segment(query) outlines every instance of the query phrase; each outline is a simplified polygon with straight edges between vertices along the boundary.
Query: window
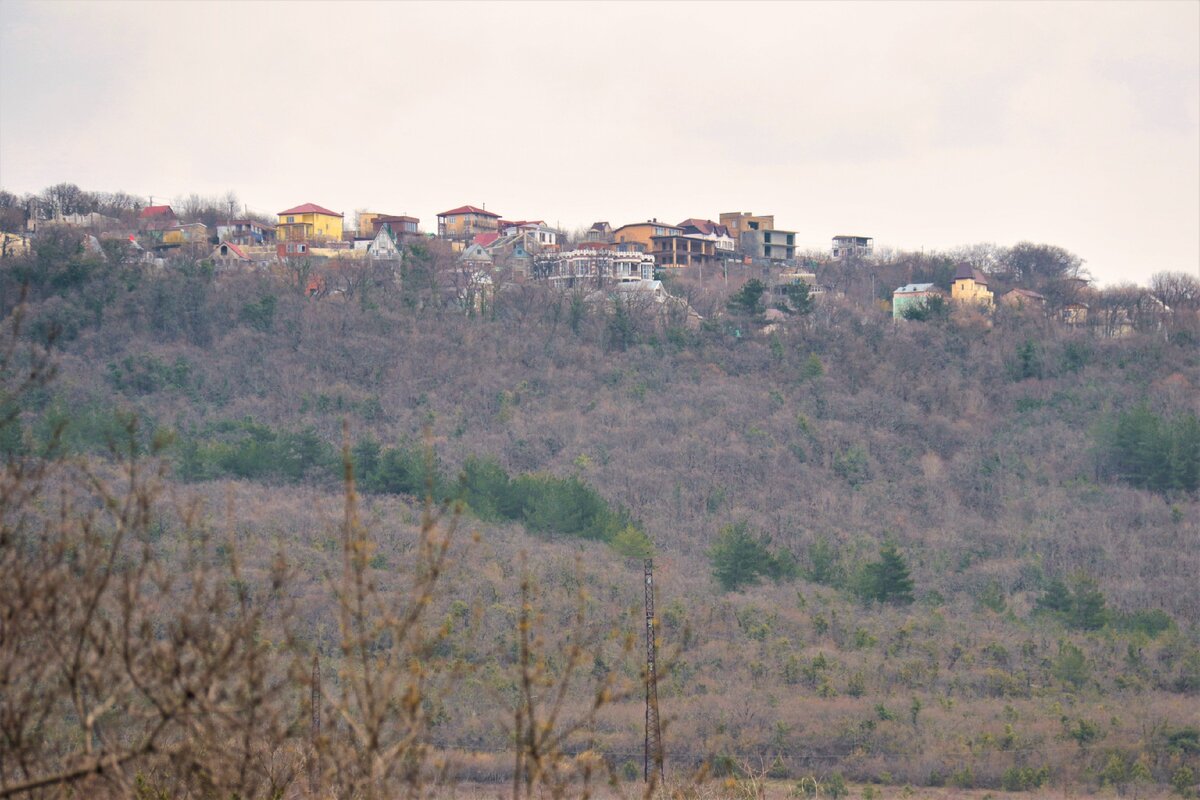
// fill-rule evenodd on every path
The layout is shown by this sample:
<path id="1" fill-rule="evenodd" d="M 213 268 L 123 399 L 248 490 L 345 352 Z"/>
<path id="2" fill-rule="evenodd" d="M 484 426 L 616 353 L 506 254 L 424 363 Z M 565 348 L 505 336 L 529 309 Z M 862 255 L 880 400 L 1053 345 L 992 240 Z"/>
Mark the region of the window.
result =
<path id="1" fill-rule="evenodd" d="M 290 224 L 295 222 L 295 217 L 293 216 L 288 216 L 287 221 Z"/>

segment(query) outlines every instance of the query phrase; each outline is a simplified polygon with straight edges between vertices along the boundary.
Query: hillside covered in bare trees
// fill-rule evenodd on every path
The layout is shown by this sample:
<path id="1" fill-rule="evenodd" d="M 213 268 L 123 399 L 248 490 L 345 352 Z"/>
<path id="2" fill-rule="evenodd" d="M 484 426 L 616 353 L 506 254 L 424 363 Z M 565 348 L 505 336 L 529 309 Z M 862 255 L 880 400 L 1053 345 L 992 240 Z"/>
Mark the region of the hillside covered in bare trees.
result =
<path id="1" fill-rule="evenodd" d="M 0 512 L 0 796 L 91 790 L 136 797 L 291 796 L 322 786 L 342 796 L 396 796 L 398 789 L 465 779 L 546 785 L 641 778 L 640 558 L 653 554 L 658 577 L 667 774 L 743 775 L 755 764 L 775 778 L 1021 791 L 1141 786 L 1192 793 L 1200 773 L 1200 327 L 1194 283 L 1185 275 L 1158 279 L 1176 298 L 1119 337 L 1064 323 L 1036 308 L 959 309 L 896 322 L 867 278 L 844 264 L 819 265 L 828 292 L 766 318 L 758 303 L 693 293 L 698 322 L 667 307 L 524 284 L 466 312 L 443 304 L 415 271 L 396 281 L 365 274 L 351 295 L 311 300 L 293 275 L 218 274 L 204 261 L 180 261 L 160 270 L 49 238 L 31 253 L 0 262 L 5 347 L 0 442 L 6 462 Z M 874 269 L 880 284 L 947 279 L 946 260 L 902 255 Z"/>

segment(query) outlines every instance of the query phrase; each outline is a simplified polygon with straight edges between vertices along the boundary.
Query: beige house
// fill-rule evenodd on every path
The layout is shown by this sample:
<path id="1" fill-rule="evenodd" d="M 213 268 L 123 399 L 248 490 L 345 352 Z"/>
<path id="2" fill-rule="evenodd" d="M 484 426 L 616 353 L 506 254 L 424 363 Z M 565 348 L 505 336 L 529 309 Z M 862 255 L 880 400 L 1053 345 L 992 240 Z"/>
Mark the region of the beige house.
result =
<path id="1" fill-rule="evenodd" d="M 1018 308 L 1044 308 L 1046 303 L 1046 299 L 1044 295 L 1028 289 L 1019 288 L 1015 288 L 1001 296 L 1000 301 L 1003 305 Z"/>
<path id="2" fill-rule="evenodd" d="M 469 241 L 479 234 L 498 233 L 500 216 L 482 208 L 466 205 L 437 214 L 438 237 L 451 240 L 461 244 Z"/>
<path id="3" fill-rule="evenodd" d="M 955 302 L 990 307 L 994 305 L 994 297 L 992 292 L 988 287 L 988 280 L 982 272 L 963 263 L 957 270 L 951 288 L 951 299 Z"/>

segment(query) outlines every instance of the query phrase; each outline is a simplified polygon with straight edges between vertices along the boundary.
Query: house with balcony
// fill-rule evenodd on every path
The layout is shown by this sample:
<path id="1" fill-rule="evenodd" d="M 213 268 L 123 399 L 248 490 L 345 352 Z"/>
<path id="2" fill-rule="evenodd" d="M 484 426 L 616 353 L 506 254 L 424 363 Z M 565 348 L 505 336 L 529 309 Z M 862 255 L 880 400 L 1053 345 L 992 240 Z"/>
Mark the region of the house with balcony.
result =
<path id="1" fill-rule="evenodd" d="M 612 241 L 615 250 L 628 252 L 651 253 L 654 248 L 653 238 L 667 236 L 683 236 L 683 228 L 659 222 L 656 218 L 642 223 L 633 223 L 621 226 L 612 232 Z"/>
<path id="2" fill-rule="evenodd" d="M 216 226 L 218 240 L 241 246 L 260 246 L 274 243 L 276 234 L 274 226 L 264 224 L 254 220 L 244 219 L 240 220 L 232 220 L 225 224 Z"/>
<path id="3" fill-rule="evenodd" d="M 497 224 L 501 236 L 522 235 L 527 247 L 535 250 L 550 247 L 558 247 L 560 239 L 560 232 L 550 227 L 543 220 L 524 221 L 508 221 L 502 220 Z"/>
<path id="4" fill-rule="evenodd" d="M 402 244 L 421 238 L 419 227 L 419 218 L 406 215 L 381 215 L 374 221 L 374 232 L 378 233 L 384 226 L 388 227 L 392 233 Z"/>
<path id="5" fill-rule="evenodd" d="M 711 220 L 694 218 L 690 218 L 678 224 L 686 235 L 708 239 L 712 240 L 719 254 L 731 254 L 737 250 L 737 243 L 727 226 Z"/>
<path id="6" fill-rule="evenodd" d="M 681 233 L 651 237 L 652 247 L 650 253 L 659 267 L 666 269 L 688 267 L 709 267 L 717 265 L 720 260 L 717 253 L 715 240 L 696 235 L 686 235 Z"/>
<path id="7" fill-rule="evenodd" d="M 277 240 L 285 242 L 317 242 L 340 241 L 343 236 L 343 214 L 333 211 L 312 203 L 307 203 L 278 213 Z"/>
<path id="8" fill-rule="evenodd" d="M 655 261 L 652 256 L 632 251 L 598 250 L 589 248 L 560 252 L 547 252 L 534 257 L 530 275 L 533 279 L 564 287 L 602 287 L 609 284 L 653 279 Z"/>
<path id="9" fill-rule="evenodd" d="M 437 214 L 438 237 L 452 241 L 460 251 L 473 237 L 480 234 L 499 232 L 500 215 L 471 205 L 466 205 Z"/>
<path id="10" fill-rule="evenodd" d="M 356 233 L 358 238 L 367 239 L 374 239 L 384 224 L 388 225 L 393 235 L 403 242 L 419 237 L 419 219 L 408 215 L 391 215 L 378 212 L 358 211 L 356 217 Z"/>
<path id="11" fill-rule="evenodd" d="M 837 235 L 833 237 L 831 251 L 833 258 L 843 260 L 855 257 L 866 257 L 873 254 L 873 238 L 855 235 Z"/>

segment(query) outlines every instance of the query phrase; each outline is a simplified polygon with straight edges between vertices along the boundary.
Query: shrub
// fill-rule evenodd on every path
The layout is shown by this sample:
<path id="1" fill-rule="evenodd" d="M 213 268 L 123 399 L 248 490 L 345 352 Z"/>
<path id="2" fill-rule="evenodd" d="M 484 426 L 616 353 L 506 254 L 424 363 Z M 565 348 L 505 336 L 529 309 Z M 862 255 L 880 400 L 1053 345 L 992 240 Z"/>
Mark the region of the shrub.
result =
<path id="1" fill-rule="evenodd" d="M 839 554 L 836 548 L 826 539 L 817 539 L 808 547 L 808 554 L 810 566 L 805 575 L 806 579 L 814 583 L 836 587 L 842 586 L 845 577 L 844 570 L 839 561 Z"/>
<path id="2" fill-rule="evenodd" d="M 1049 778 L 1049 767 L 1044 766 L 1038 769 L 1031 767 L 1018 767 L 1014 766 L 1004 772 L 1001 779 L 1001 786 L 1007 791 L 1031 791 L 1041 787 Z"/>
<path id="3" fill-rule="evenodd" d="M 1194 787 L 1196 782 L 1196 778 L 1192 769 L 1185 765 L 1180 767 L 1172 774 L 1171 781 L 1172 791 L 1184 798 L 1190 798 L 1195 796 Z"/>
<path id="4" fill-rule="evenodd" d="M 1090 678 L 1091 672 L 1086 658 L 1081 649 L 1069 642 L 1061 642 L 1053 667 L 1053 674 L 1060 680 L 1077 690 L 1083 686 Z M 1084 725 L 1081 719 L 1079 724 Z"/>
<path id="5" fill-rule="evenodd" d="M 1106 607 L 1106 601 L 1095 580 L 1087 576 L 1081 574 L 1073 577 L 1070 587 L 1060 579 L 1053 579 L 1035 605 L 1035 611 L 1055 615 L 1070 627 L 1081 630 L 1098 630 L 1105 625 L 1109 617 Z"/>
<path id="6" fill-rule="evenodd" d="M 834 800 L 845 797 L 849 794 L 849 790 L 841 773 L 834 772 L 825 782 L 823 788 L 823 795 Z"/>
<path id="7" fill-rule="evenodd" d="M 950 307 L 945 298 L 939 295 L 931 295 L 922 301 L 910 303 L 902 309 L 901 315 L 905 320 L 925 322 L 939 321 L 948 318 L 950 311 Z"/>
<path id="8" fill-rule="evenodd" d="M 1043 374 L 1043 369 L 1041 351 L 1037 343 L 1032 340 L 1027 340 L 1017 349 L 1015 362 L 1011 366 L 1011 372 L 1014 380 L 1019 381 L 1034 378 L 1041 378 Z"/>
<path id="9" fill-rule="evenodd" d="M 1115 628 L 1129 632 L 1140 633 L 1150 638 L 1154 638 L 1173 627 L 1175 622 L 1167 613 L 1160 609 L 1145 609 L 1117 615 L 1111 619 Z"/>
<path id="10" fill-rule="evenodd" d="M 613 539 L 611 543 L 614 550 L 621 555 L 630 558 L 649 558 L 653 556 L 654 550 L 653 545 L 646 533 L 633 525 L 626 525 Z"/>
<path id="11" fill-rule="evenodd" d="M 845 480 L 854 488 L 869 480 L 869 465 L 866 451 L 861 447 L 854 445 L 836 454 L 833 459 L 832 468 L 834 472 Z"/>
<path id="12" fill-rule="evenodd" d="M 1098 724 L 1081 718 L 1077 719 L 1073 725 L 1067 723 L 1069 721 L 1064 718 L 1064 725 L 1068 737 L 1075 740 L 1081 747 L 1093 743 L 1104 736 Z"/>

